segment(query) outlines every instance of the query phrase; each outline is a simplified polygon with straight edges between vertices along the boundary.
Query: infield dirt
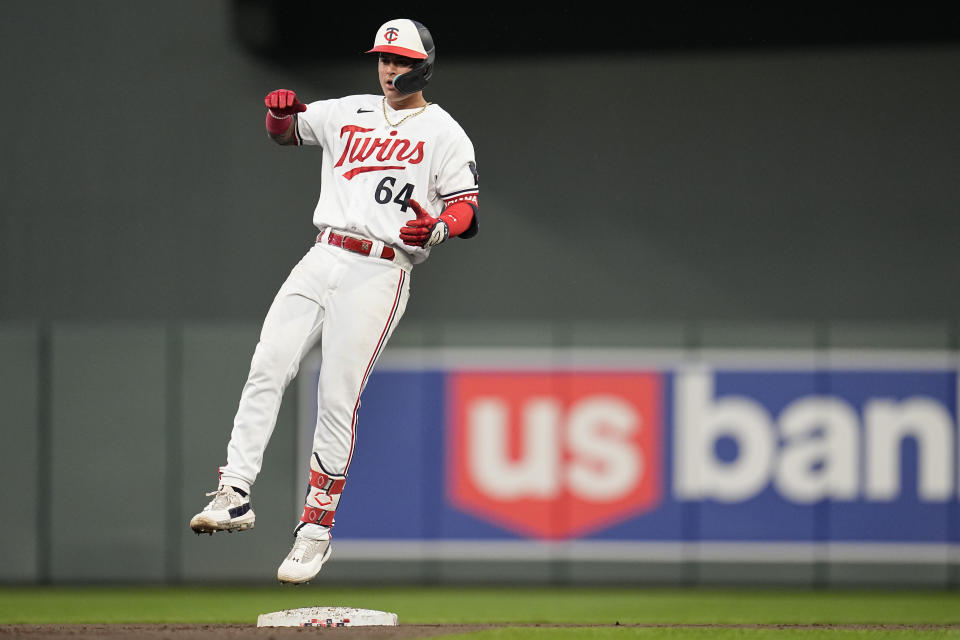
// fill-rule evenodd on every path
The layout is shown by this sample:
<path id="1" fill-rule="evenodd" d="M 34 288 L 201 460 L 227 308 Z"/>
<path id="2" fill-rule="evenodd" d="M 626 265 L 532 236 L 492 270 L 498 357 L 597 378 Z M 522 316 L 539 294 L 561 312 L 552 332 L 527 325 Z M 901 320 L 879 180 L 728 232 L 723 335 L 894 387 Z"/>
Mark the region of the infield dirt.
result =
<path id="1" fill-rule="evenodd" d="M 230 640 L 283 638 L 317 634 L 349 640 L 379 639 L 408 640 L 448 634 L 464 633 L 495 627 L 501 625 L 400 625 L 392 627 L 290 628 L 277 627 L 259 628 L 254 625 L 196 625 L 157 624 L 153 625 L 20 625 L 0 626 L 0 636 L 28 638 L 32 640 L 58 640 L 62 639 L 81 640 L 107 638 L 130 638 L 184 640 L 204 639 L 211 640 Z"/>

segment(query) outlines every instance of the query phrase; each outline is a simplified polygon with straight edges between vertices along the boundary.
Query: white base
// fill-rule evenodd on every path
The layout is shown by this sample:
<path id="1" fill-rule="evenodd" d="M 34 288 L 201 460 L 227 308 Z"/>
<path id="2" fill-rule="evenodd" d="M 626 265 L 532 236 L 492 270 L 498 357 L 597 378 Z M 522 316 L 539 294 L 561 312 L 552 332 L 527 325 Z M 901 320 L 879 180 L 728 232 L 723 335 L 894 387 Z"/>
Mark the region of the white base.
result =
<path id="1" fill-rule="evenodd" d="M 311 607 L 281 611 L 258 615 L 257 627 L 324 627 L 369 626 L 398 626 L 398 615 L 394 613 L 345 607 Z"/>

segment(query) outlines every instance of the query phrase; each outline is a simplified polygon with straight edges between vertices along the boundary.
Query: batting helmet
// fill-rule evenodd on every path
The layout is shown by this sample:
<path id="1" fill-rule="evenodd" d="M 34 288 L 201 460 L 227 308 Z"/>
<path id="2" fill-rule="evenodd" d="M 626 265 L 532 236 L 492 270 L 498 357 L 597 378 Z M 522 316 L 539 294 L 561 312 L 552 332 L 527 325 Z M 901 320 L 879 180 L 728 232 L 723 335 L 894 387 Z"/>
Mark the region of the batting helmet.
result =
<path id="1" fill-rule="evenodd" d="M 421 23 L 407 19 L 396 19 L 384 23 L 377 32 L 374 45 L 368 52 L 389 53 L 418 60 L 409 71 L 396 76 L 393 81 L 393 85 L 400 93 L 411 94 L 421 90 L 427 85 L 432 75 L 436 57 L 433 39 L 428 29 Z"/>

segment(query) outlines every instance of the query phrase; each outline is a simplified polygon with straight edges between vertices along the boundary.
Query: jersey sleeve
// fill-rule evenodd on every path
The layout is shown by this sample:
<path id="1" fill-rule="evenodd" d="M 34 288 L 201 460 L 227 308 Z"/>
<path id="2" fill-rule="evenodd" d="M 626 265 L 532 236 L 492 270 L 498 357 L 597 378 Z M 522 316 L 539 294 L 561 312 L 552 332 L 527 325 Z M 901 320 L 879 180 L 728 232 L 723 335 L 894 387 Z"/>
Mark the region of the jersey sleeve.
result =
<path id="1" fill-rule="evenodd" d="M 323 131 L 323 125 L 328 118 L 334 100 L 323 100 L 314 102 L 308 104 L 306 111 L 299 113 L 297 117 L 297 132 L 298 144 L 324 146 Z"/>
<path id="2" fill-rule="evenodd" d="M 460 201 L 469 200 L 476 203 L 478 198 L 479 188 L 479 180 L 473 144 L 462 130 L 451 139 L 438 172 L 436 184 L 437 194 L 443 202 L 445 207 Z"/>

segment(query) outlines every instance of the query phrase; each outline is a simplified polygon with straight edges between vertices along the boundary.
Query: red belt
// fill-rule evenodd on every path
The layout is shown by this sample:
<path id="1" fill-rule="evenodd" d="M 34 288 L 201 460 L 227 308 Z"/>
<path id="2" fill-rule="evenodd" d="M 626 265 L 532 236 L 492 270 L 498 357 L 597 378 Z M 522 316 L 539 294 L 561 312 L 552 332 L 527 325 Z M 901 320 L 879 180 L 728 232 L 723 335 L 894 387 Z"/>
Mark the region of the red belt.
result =
<path id="1" fill-rule="evenodd" d="M 331 231 L 326 242 L 331 245 L 366 256 L 370 256 L 374 243 L 372 240 L 343 235 Z M 394 249 L 388 246 L 384 246 L 380 253 L 379 257 L 383 259 L 392 261 L 395 257 L 395 253 Z M 321 242 L 322 233 L 317 236 L 317 242 Z"/>

